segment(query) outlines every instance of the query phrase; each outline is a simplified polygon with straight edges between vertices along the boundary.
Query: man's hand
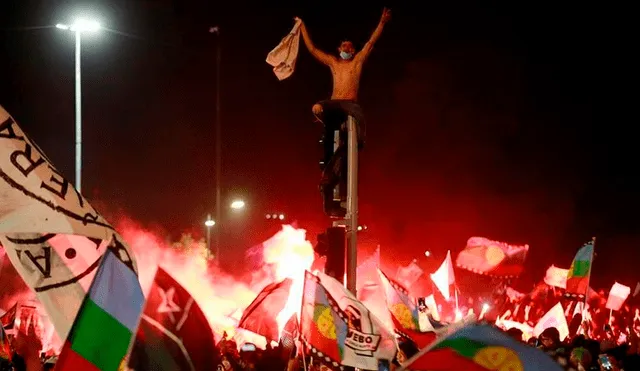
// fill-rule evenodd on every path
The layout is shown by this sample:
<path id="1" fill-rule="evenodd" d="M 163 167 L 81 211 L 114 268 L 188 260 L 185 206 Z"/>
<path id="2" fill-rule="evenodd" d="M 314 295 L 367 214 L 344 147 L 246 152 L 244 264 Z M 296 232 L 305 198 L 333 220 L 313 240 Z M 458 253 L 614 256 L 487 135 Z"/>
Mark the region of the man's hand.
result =
<path id="1" fill-rule="evenodd" d="M 387 8 L 384 8 L 383 11 L 380 21 L 383 24 L 387 23 L 391 18 L 391 10 Z"/>
<path id="2" fill-rule="evenodd" d="M 294 22 L 298 22 L 298 21 L 302 23 L 302 24 L 304 23 L 301 18 L 297 17 L 294 17 Z"/>

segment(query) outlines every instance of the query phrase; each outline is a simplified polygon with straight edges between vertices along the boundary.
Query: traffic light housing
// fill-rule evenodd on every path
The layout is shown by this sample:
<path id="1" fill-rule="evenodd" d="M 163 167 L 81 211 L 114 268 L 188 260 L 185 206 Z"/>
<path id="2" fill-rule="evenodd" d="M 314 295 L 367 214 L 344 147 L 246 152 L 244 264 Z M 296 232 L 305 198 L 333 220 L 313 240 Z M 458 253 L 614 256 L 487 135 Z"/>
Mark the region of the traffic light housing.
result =
<path id="1" fill-rule="evenodd" d="M 320 168 L 323 172 L 320 187 L 323 199 L 323 206 L 325 214 L 331 217 L 338 218 L 342 218 L 346 216 L 346 207 L 343 206 L 346 201 L 347 185 L 347 153 L 346 149 L 347 137 L 347 133 L 343 124 L 331 124 L 325 123 L 323 135 L 320 143 L 322 146 L 323 156 L 320 162 Z M 333 122 L 341 122 L 340 118 L 334 118 Z"/>

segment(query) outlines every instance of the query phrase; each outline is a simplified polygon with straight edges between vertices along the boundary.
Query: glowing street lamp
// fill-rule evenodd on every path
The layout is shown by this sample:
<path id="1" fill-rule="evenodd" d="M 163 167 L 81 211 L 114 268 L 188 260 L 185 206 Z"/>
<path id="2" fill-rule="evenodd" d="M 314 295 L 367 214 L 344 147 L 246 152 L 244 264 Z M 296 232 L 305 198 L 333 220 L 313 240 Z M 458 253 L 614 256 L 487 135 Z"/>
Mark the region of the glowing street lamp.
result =
<path id="1" fill-rule="evenodd" d="M 276 220 L 278 219 L 282 221 L 283 220 L 285 219 L 285 215 L 283 214 L 277 214 L 273 213 L 275 214 L 266 214 L 265 217 L 267 220 L 271 219 Z"/>
<path id="2" fill-rule="evenodd" d="M 75 108 L 76 114 L 75 121 L 75 184 L 76 188 L 80 193 L 81 189 L 82 153 L 82 130 L 81 107 L 81 34 L 85 32 L 96 32 L 101 29 L 100 24 L 96 21 L 84 19 L 77 19 L 74 23 L 69 25 L 65 24 L 56 24 L 56 28 L 73 32 L 75 33 Z"/>
<path id="3" fill-rule="evenodd" d="M 230 204 L 231 209 L 237 210 L 244 209 L 245 207 L 245 202 L 242 200 L 235 200 Z"/>

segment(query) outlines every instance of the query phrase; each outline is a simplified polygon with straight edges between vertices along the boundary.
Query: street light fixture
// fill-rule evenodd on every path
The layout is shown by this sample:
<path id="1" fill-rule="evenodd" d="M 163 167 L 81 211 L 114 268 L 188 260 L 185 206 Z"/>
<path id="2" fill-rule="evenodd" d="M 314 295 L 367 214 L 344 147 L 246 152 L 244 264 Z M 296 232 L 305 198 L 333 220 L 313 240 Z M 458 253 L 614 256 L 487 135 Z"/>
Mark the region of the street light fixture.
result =
<path id="1" fill-rule="evenodd" d="M 245 202 L 242 200 L 235 200 L 231 203 L 230 207 L 233 209 L 236 210 L 244 209 L 245 205 Z"/>
<path id="2" fill-rule="evenodd" d="M 267 214 L 266 213 L 265 218 L 269 220 L 270 219 L 276 220 L 277 219 L 281 220 L 281 221 L 285 219 L 285 215 L 281 213 L 282 214 L 277 214 L 273 213 L 275 214 Z"/>
<path id="3" fill-rule="evenodd" d="M 82 144 L 82 131 L 81 108 L 81 34 L 84 32 L 95 32 L 101 29 L 100 23 L 96 21 L 84 19 L 78 19 L 72 25 L 62 24 L 57 24 L 56 28 L 63 30 L 67 30 L 75 33 L 75 111 L 76 115 L 75 120 L 75 183 L 76 189 L 81 192 Z"/>

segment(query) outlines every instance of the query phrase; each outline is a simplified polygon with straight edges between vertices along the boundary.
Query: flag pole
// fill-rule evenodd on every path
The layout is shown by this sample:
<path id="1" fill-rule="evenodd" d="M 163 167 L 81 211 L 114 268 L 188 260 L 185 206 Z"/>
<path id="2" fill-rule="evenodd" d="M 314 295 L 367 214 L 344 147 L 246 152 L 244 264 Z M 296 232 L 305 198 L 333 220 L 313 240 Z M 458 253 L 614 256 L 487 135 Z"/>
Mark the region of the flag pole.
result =
<path id="1" fill-rule="evenodd" d="M 139 281 L 139 274 L 134 271 L 138 279 L 143 296 L 145 300 L 144 301 L 140 315 L 136 321 L 136 325 L 128 346 L 127 351 L 123 360 L 125 362 L 127 369 L 131 369 L 129 366 L 131 361 L 130 357 L 134 347 L 137 340 L 137 336 L 146 308 L 148 301 L 148 296 L 144 296 L 144 291 L 140 282 Z M 154 275 L 152 282 L 152 287 L 158 272 L 161 266 L 158 266 Z"/>
<path id="2" fill-rule="evenodd" d="M 460 311 L 459 307 L 458 292 L 458 288 L 457 283 L 454 287 L 454 292 L 456 304 L 456 313 L 455 317 L 458 317 L 458 315 L 462 316 L 462 314 Z"/>

